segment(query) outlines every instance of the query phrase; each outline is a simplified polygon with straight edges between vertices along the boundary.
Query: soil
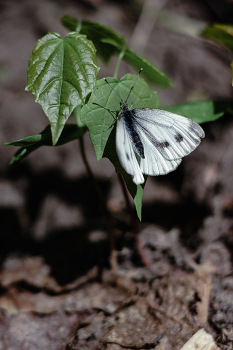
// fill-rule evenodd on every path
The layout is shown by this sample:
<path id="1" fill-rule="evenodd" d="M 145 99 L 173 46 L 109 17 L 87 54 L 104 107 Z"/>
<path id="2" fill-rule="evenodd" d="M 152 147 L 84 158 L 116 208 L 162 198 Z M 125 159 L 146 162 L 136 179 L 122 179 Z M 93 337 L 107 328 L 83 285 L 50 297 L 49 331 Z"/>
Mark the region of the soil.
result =
<path id="1" fill-rule="evenodd" d="M 97 162 L 90 140 L 85 135 L 85 144 L 89 161 L 108 203 L 114 222 L 118 268 L 111 271 L 109 261 L 109 244 L 103 212 L 85 170 L 77 141 L 55 148 L 43 147 L 14 167 L 7 166 L 16 149 L 1 146 L 0 181 L 0 220 L 1 224 L 0 251 L 0 349 L 44 350 L 105 349 L 109 350 L 132 349 L 178 350 L 199 330 L 203 328 L 212 335 L 218 348 L 233 349 L 233 205 L 232 148 L 233 123 L 231 115 L 227 114 L 215 122 L 203 124 L 206 136 L 197 150 L 184 159 L 177 170 L 167 175 L 155 178 L 149 177 L 144 191 L 140 240 L 151 267 L 144 267 L 138 253 L 118 179 L 110 162 L 106 159 Z M 59 22 L 61 17 L 68 14 L 81 20 L 87 18 L 111 27 L 130 40 L 142 8 L 141 1 L 85 0 L 81 1 L 43 0 L 0 0 L 0 86 L 1 142 L 15 140 L 40 132 L 48 123 L 39 105 L 35 103 L 31 94 L 24 91 L 27 80 L 26 74 L 28 59 L 37 40 L 48 32 L 57 32 L 65 37 L 66 31 Z M 190 36 L 167 29 L 158 21 L 146 41 L 136 40 L 134 50 L 143 54 L 166 73 L 175 83 L 177 87 L 158 91 L 162 106 L 197 99 L 232 100 L 231 67 L 232 55 L 218 46 L 195 35 Z M 163 10 L 177 16 L 186 16 L 187 29 L 215 22 L 232 23 L 233 5 L 228 1 L 217 2 L 193 0 L 172 0 L 161 3 Z M 113 75 L 115 60 L 107 67 L 101 66 L 99 78 Z M 123 63 L 119 75 L 134 71 Z"/>

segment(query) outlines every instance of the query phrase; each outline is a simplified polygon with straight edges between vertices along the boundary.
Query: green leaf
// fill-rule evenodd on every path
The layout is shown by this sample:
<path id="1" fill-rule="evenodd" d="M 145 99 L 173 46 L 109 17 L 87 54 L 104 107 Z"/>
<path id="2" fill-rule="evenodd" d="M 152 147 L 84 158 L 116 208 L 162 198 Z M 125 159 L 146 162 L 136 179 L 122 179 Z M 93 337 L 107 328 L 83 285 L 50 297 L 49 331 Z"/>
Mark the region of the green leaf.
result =
<path id="1" fill-rule="evenodd" d="M 79 21 L 75 18 L 70 16 L 65 16 L 61 18 L 61 22 L 63 26 L 67 29 L 72 32 L 75 31 L 79 32 L 80 28 L 81 30 L 81 25 Z"/>
<path id="2" fill-rule="evenodd" d="M 105 108 L 109 109 L 112 111 L 119 111 L 120 107 L 120 97 L 115 93 L 117 92 L 123 100 L 126 100 L 130 90 L 136 79 L 137 75 L 127 74 L 119 80 L 112 77 L 107 78 L 107 80 L 111 85 L 107 84 L 104 79 L 98 80 L 94 89 L 88 102 L 81 110 L 81 121 L 88 127 L 90 136 L 94 147 L 97 159 L 99 160 L 103 157 L 103 153 L 109 136 L 112 129 L 106 130 L 113 122 L 113 117 Z M 137 82 L 128 100 L 128 105 L 134 108 L 159 108 L 160 104 L 157 92 L 153 91 L 142 78 L 138 78 Z M 100 104 L 104 109 L 92 103 L 92 102 Z M 115 91 L 112 90 L 113 87 Z"/>
<path id="3" fill-rule="evenodd" d="M 141 74 L 147 81 L 156 86 L 160 88 L 165 88 L 169 86 L 170 86 L 174 87 L 174 83 L 171 81 L 169 77 L 158 68 L 150 61 L 147 59 L 128 49 L 126 49 L 125 52 L 123 59 L 125 61 L 130 65 L 137 71 L 138 71 L 142 68 L 144 69 L 143 70 Z"/>
<path id="4" fill-rule="evenodd" d="M 221 117 L 227 109 L 229 107 L 230 103 L 226 101 L 201 101 L 197 102 L 189 102 L 181 104 L 174 105 L 166 107 L 162 107 L 161 109 L 174 113 L 184 116 L 191 119 L 200 124 L 206 122 L 213 121 Z"/>
<path id="5" fill-rule="evenodd" d="M 228 25 L 214 24 L 214 25 L 207 27 L 201 34 L 202 37 L 209 39 L 219 44 L 229 50 L 229 51 L 233 52 L 233 26 Z"/>
<path id="6" fill-rule="evenodd" d="M 51 137 L 51 132 L 49 132 L 50 128 L 48 125 L 40 134 L 29 136 L 22 139 L 11 142 L 4 142 L 3 145 L 5 146 L 9 146 L 28 147 L 44 141 Z"/>
<path id="7" fill-rule="evenodd" d="M 29 136 L 19 140 L 7 143 L 8 142 L 4 142 L 3 145 L 12 146 L 17 146 L 21 147 L 15 154 L 10 161 L 10 165 L 16 164 L 21 160 L 37 149 L 43 146 L 53 146 L 52 141 L 52 137 L 50 125 L 48 125 L 42 132 L 36 135 Z M 70 142 L 77 139 L 81 138 L 88 129 L 85 127 L 78 127 L 74 124 L 66 124 L 56 145 L 57 146 Z"/>
<path id="8" fill-rule="evenodd" d="M 50 122 L 52 134 L 53 145 L 56 144 L 67 120 L 75 107 L 85 103 L 86 96 L 91 93 L 94 87 L 99 68 L 95 55 L 96 51 L 91 41 L 87 40 L 85 36 L 77 33 L 71 32 L 63 40 L 59 34 L 53 33 L 48 34 L 38 41 L 33 50 L 33 56 L 29 59 L 28 76 L 28 83 L 26 87 L 26 91 L 31 91 L 36 102 L 40 104 Z"/>
<path id="9" fill-rule="evenodd" d="M 113 164 L 117 173 L 122 173 L 128 189 L 134 200 L 139 218 L 141 218 L 141 207 L 144 184 L 138 186 L 133 183 L 131 175 L 128 175 L 122 167 L 117 156 L 115 145 L 115 127 L 113 129 L 106 130 L 113 122 L 113 117 L 105 108 L 115 111 L 119 111 L 120 107 L 120 97 L 115 93 L 117 92 L 123 100 L 127 99 L 129 92 L 135 81 L 137 76 L 131 74 L 127 74 L 118 81 L 116 78 L 107 78 L 107 80 L 112 86 L 106 83 L 104 79 L 98 80 L 94 90 L 88 102 L 81 110 L 81 120 L 89 128 L 89 134 L 93 144 L 97 159 L 99 160 L 103 157 L 107 157 Z M 134 88 L 131 93 L 128 102 L 129 107 L 132 103 L 132 108 L 143 108 L 147 107 L 152 108 L 159 108 L 160 104 L 157 93 L 151 89 L 142 78 L 138 78 Z M 92 103 L 98 103 L 101 107 L 100 107 Z M 116 90 L 112 90 L 111 86 Z"/>
<path id="10" fill-rule="evenodd" d="M 80 32 L 81 34 L 85 34 L 93 42 L 95 47 L 97 51 L 97 55 L 106 63 L 108 63 L 109 59 L 114 55 L 116 55 L 117 51 L 113 45 L 105 43 L 103 43 L 104 39 L 110 39 L 114 41 L 114 42 L 122 47 L 124 47 L 126 44 L 125 40 L 123 36 L 118 34 L 115 32 L 110 28 L 89 20 L 83 20 L 81 24 L 82 26 Z"/>
<path id="11" fill-rule="evenodd" d="M 93 21 L 87 20 L 83 20 L 80 24 L 77 19 L 69 16 L 66 16 L 61 19 L 61 23 L 68 29 L 72 31 L 79 31 L 80 34 L 86 35 L 88 39 L 92 41 L 97 51 L 97 55 L 106 63 L 108 63 L 111 57 L 117 54 L 118 49 L 110 43 L 104 43 L 104 40 L 107 39 L 113 40 L 113 42 L 123 48 L 126 44 L 124 37 L 120 35 L 115 32 L 110 28 Z"/>
<path id="12" fill-rule="evenodd" d="M 14 155 L 11 159 L 9 164 L 11 165 L 15 165 L 16 164 L 20 161 L 25 158 L 31 153 L 36 150 L 41 146 L 37 145 L 33 145 L 35 146 L 24 147 L 19 149 Z"/>

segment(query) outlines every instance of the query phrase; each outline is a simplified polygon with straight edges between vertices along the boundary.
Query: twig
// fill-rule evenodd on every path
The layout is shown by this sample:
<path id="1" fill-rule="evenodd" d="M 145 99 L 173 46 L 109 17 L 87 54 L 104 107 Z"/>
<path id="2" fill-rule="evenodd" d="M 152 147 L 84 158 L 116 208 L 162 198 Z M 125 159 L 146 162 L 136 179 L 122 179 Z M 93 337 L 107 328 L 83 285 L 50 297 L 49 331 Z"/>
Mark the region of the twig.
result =
<path id="1" fill-rule="evenodd" d="M 115 248 L 115 241 L 113 225 L 111 213 L 109 212 L 105 198 L 102 192 L 98 183 L 95 178 L 88 162 L 86 156 L 84 148 L 84 141 L 82 136 L 79 140 L 79 142 L 82 158 L 86 168 L 87 172 L 100 201 L 104 214 L 107 227 L 107 231 L 109 236 L 110 248 L 110 261 L 111 269 L 116 271 L 117 265 L 116 253 Z"/>
<path id="2" fill-rule="evenodd" d="M 130 46 L 132 50 L 136 50 L 137 52 L 142 54 L 145 48 L 151 33 L 158 18 L 161 11 L 166 4 L 167 0 L 145 0 L 143 6 L 140 17 L 135 27 L 132 35 L 130 41 Z"/>
<path id="3" fill-rule="evenodd" d="M 124 56 L 125 52 L 125 50 L 122 50 L 119 55 L 117 61 L 114 73 L 114 78 L 117 78 L 118 77 L 118 73 L 120 65 L 121 62 Z"/>
<path id="4" fill-rule="evenodd" d="M 118 177 L 122 190 L 126 204 L 128 212 L 130 217 L 130 221 L 135 237 L 137 249 L 143 263 L 146 267 L 150 267 L 151 263 L 149 262 L 144 250 L 141 244 L 139 227 L 138 223 L 138 219 L 137 219 L 133 210 L 132 209 L 129 199 L 128 193 L 122 175 L 118 173 Z"/>

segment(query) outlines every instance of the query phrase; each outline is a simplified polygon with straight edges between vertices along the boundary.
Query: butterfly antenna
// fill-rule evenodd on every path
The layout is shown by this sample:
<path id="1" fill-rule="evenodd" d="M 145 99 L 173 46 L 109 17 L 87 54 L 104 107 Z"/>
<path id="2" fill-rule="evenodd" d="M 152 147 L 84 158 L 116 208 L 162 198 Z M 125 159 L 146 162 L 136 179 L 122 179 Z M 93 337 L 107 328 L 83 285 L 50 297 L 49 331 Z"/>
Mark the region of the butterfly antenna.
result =
<path id="1" fill-rule="evenodd" d="M 128 99 L 137 81 L 139 77 L 139 76 L 143 69 L 141 68 L 135 81 L 129 92 L 128 96 L 125 102 L 127 102 Z"/>
<path id="2" fill-rule="evenodd" d="M 106 79 L 104 79 L 112 89 L 120 98 L 122 102 L 122 99 L 118 93 L 116 91 Z"/>

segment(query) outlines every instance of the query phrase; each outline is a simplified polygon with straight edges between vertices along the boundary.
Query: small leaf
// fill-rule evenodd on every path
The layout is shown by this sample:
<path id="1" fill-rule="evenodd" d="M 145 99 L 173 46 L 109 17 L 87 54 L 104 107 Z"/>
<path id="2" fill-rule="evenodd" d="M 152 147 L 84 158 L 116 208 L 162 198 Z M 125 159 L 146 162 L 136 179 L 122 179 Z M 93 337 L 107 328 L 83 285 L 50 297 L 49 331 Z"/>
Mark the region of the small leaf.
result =
<path id="1" fill-rule="evenodd" d="M 10 165 L 16 164 L 21 160 L 40 147 L 45 146 L 52 146 L 52 138 L 50 126 L 49 124 L 42 132 L 36 135 L 29 136 L 19 140 L 7 143 L 8 142 L 4 142 L 3 145 L 19 146 L 21 147 L 15 154 L 10 161 Z M 62 145 L 77 139 L 81 138 L 88 129 L 85 127 L 78 127 L 74 124 L 66 124 L 63 130 L 58 142 L 56 146 Z"/>
<path id="2" fill-rule="evenodd" d="M 201 101 L 197 102 L 189 102 L 181 104 L 174 105 L 166 107 L 162 107 L 161 109 L 174 113 L 184 116 L 191 119 L 200 124 L 206 122 L 213 121 L 221 117 L 227 109 L 229 107 L 230 103 L 226 101 Z"/>
<path id="3" fill-rule="evenodd" d="M 207 27 L 201 34 L 202 37 L 209 39 L 219 44 L 229 50 L 229 51 L 233 52 L 233 26 L 228 25 L 214 24 L 214 25 Z"/>
<path id="4" fill-rule="evenodd" d="M 79 32 L 80 28 L 81 28 L 81 24 L 76 18 L 69 16 L 65 16 L 61 18 L 61 22 L 63 26 L 67 29 L 72 32 L 74 31 Z"/>
<path id="5" fill-rule="evenodd" d="M 79 33 L 87 35 L 88 39 L 92 40 L 97 51 L 97 55 L 103 59 L 103 61 L 107 63 L 112 56 L 116 55 L 116 51 L 114 47 L 110 44 L 104 44 L 103 41 L 105 39 L 110 39 L 122 47 L 124 47 L 126 44 L 125 40 L 123 36 L 118 34 L 110 28 L 89 20 L 83 20 L 81 24 L 83 24 Z"/>
<path id="6" fill-rule="evenodd" d="M 36 150 L 41 146 L 39 145 L 33 145 L 35 146 L 24 147 L 19 149 L 14 155 L 11 159 L 9 165 L 14 165 L 18 163 L 20 161 L 25 158 L 31 153 Z"/>
<path id="7" fill-rule="evenodd" d="M 5 146 L 9 146 L 9 145 L 13 146 L 24 147 L 28 147 L 36 144 L 46 140 L 49 138 L 51 138 L 51 132 L 48 132 L 50 128 L 48 125 L 45 130 L 43 130 L 40 134 L 36 135 L 29 136 L 22 139 L 7 143 L 8 142 L 4 142 L 3 145 Z"/>
<path id="8" fill-rule="evenodd" d="M 88 39 L 92 41 L 97 51 L 97 55 L 106 63 L 108 63 L 111 57 L 117 54 L 118 50 L 112 44 L 106 43 L 105 45 L 104 40 L 109 39 L 113 40 L 116 45 L 120 45 L 120 47 L 124 47 L 126 45 L 125 40 L 123 36 L 118 34 L 110 28 L 93 21 L 88 20 L 84 20 L 80 23 L 77 19 L 69 16 L 66 16 L 61 19 L 62 24 L 68 29 L 72 31 L 78 31 L 82 34 L 86 35 Z"/>
<path id="9" fill-rule="evenodd" d="M 164 73 L 151 62 L 147 59 L 128 49 L 126 49 L 125 52 L 123 59 L 125 61 L 130 65 L 137 71 L 138 71 L 142 68 L 144 69 L 143 70 L 141 74 L 143 77 L 147 79 L 147 81 L 160 88 L 165 88 L 169 86 L 174 86 L 174 84 L 166 74 Z"/>
<path id="10" fill-rule="evenodd" d="M 98 72 L 99 68 L 95 55 L 96 51 L 91 41 L 87 40 L 85 36 L 80 34 L 71 32 L 63 40 L 59 34 L 53 33 L 48 34 L 38 41 L 33 50 L 33 56 L 29 59 L 28 76 L 28 83 L 26 87 L 26 91 L 31 91 L 36 102 L 40 104 L 50 122 L 52 133 L 53 145 L 56 144 L 67 120 L 73 110 L 77 105 L 84 104 L 86 96 L 93 90 Z"/>
<path id="11" fill-rule="evenodd" d="M 99 160 L 103 157 L 107 157 L 111 161 L 115 168 L 116 172 L 122 174 L 126 183 L 128 189 L 134 200 L 139 218 L 141 219 L 141 210 L 143 190 L 145 183 L 142 185 L 135 185 L 132 180 L 132 176 L 127 174 L 120 164 L 116 151 L 115 142 L 115 127 L 113 129 L 106 130 L 113 122 L 113 117 L 105 108 L 115 111 L 119 111 L 120 107 L 120 97 L 125 101 L 128 96 L 129 92 L 135 81 L 137 76 L 131 74 L 127 74 L 118 81 L 116 78 L 107 78 L 107 80 L 115 90 L 115 91 L 102 79 L 97 81 L 95 88 L 88 102 L 81 110 L 81 119 L 89 129 L 89 134 L 93 144 L 97 159 Z M 146 82 L 139 77 L 135 86 L 130 95 L 128 102 L 129 107 L 132 103 L 132 108 L 143 108 L 147 107 L 152 108 L 159 108 L 160 104 L 157 93 L 149 88 Z M 103 107 L 100 107 L 92 103 L 97 103 Z M 121 96 L 119 97 L 116 92 Z"/>

